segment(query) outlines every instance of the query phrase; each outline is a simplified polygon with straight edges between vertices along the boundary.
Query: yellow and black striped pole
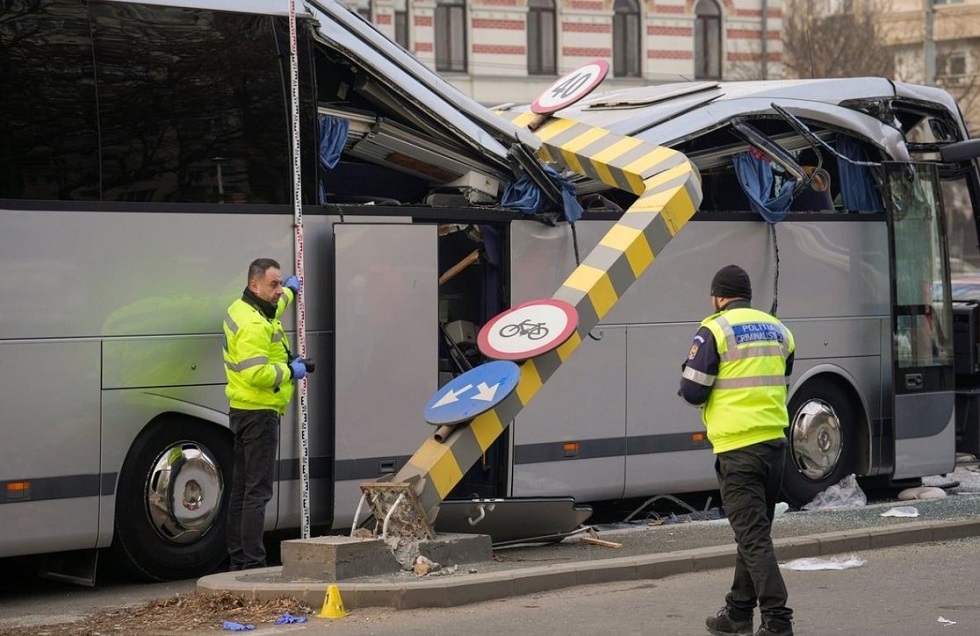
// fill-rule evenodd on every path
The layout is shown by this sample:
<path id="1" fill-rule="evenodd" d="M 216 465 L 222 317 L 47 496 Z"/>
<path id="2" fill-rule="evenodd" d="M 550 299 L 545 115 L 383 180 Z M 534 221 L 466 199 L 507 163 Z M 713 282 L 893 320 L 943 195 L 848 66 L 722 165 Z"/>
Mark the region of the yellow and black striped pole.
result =
<path id="1" fill-rule="evenodd" d="M 420 509 L 417 516 L 433 523 L 441 502 L 566 359 L 573 353 L 590 331 L 608 312 L 690 218 L 701 203 L 700 179 L 695 167 L 682 153 L 567 119 L 550 119 L 535 131 L 543 143 L 538 155 L 545 161 L 560 164 L 577 173 L 595 178 L 606 184 L 640 196 L 566 280 L 552 298 L 571 303 L 579 314 L 578 330 L 559 348 L 523 362 L 520 367 L 520 380 L 514 392 L 490 410 L 479 415 L 467 425 L 458 425 L 443 443 L 429 437 L 401 470 L 386 483 L 408 485 Z M 512 121 L 524 127 L 537 116 L 533 113 L 520 113 Z M 370 484 L 361 487 L 369 492 Z"/>

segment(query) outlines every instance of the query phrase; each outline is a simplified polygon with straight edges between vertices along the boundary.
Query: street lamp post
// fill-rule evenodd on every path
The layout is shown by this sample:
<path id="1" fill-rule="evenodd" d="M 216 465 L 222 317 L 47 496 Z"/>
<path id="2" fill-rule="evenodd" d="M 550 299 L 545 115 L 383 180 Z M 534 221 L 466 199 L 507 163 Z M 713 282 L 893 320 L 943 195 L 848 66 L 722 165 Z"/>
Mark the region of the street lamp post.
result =
<path id="1" fill-rule="evenodd" d="M 934 39 L 933 35 L 934 21 L 934 0 L 923 0 L 924 16 L 925 21 L 924 38 L 924 52 L 925 84 L 931 86 L 936 85 L 936 56 Z"/>

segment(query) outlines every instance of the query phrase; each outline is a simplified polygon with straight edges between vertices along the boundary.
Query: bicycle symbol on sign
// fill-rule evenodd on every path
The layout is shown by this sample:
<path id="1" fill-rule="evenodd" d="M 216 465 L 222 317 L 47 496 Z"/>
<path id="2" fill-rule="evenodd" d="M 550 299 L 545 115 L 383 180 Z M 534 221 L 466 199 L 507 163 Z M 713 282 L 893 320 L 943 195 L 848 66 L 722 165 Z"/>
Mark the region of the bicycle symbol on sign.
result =
<path id="1" fill-rule="evenodd" d="M 549 331 L 544 322 L 535 323 L 530 321 L 530 319 L 526 319 L 520 323 L 504 325 L 498 332 L 500 337 L 504 338 L 508 338 L 520 335 L 525 336 L 531 341 L 539 340 L 547 336 Z"/>

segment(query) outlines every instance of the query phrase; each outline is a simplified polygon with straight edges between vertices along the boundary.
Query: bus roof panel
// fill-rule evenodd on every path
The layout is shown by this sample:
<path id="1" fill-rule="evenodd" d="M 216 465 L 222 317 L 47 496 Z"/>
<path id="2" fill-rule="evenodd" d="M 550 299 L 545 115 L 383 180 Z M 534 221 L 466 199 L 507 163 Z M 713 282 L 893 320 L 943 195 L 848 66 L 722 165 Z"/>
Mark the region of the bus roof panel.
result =
<path id="1" fill-rule="evenodd" d="M 528 130 L 516 126 L 492 113 L 489 109 L 468 97 L 401 47 L 379 32 L 375 27 L 335 0 L 311 0 L 308 5 L 320 23 L 319 36 L 334 45 L 379 83 L 383 83 L 391 93 L 400 96 L 399 104 L 406 108 L 425 111 L 441 119 L 463 144 L 506 167 L 508 146 L 518 141 L 533 151 L 540 147 L 540 140 Z"/>
<path id="2" fill-rule="evenodd" d="M 951 113 L 955 114 L 960 130 L 961 138 L 966 139 L 970 137 L 969 133 L 965 126 L 960 107 L 950 93 L 941 88 L 897 82 L 895 83 L 896 93 L 900 98 L 937 103 L 941 104 Z"/>
<path id="3" fill-rule="evenodd" d="M 198 9 L 205 9 L 269 15 L 289 15 L 289 0 L 107 0 L 113 2 L 119 2 L 129 4 L 141 4 Z M 301 0 L 297 0 L 295 8 L 299 16 L 309 16 Z"/>
<path id="4" fill-rule="evenodd" d="M 602 93 L 594 97 L 582 99 L 581 104 L 591 109 L 604 108 L 621 108 L 638 107 L 670 100 L 674 98 L 719 88 L 718 82 L 686 82 L 684 83 L 651 85 L 640 88 Z"/>
<path id="5" fill-rule="evenodd" d="M 319 27 L 319 37 L 333 45 L 368 75 L 388 88 L 387 93 L 399 95 L 398 107 L 424 112 L 443 123 L 448 132 L 466 147 L 473 149 L 499 168 L 508 168 L 507 151 L 512 143 L 519 142 L 534 152 L 540 147 L 540 140 L 528 130 L 515 126 L 464 94 L 342 3 L 335 0 L 296 0 L 295 7 L 298 17 L 315 19 Z M 274 15 L 289 15 L 289 0 L 138 0 L 146 4 Z M 124 2 L 130 0 L 110 0 Z"/>
<path id="6" fill-rule="evenodd" d="M 677 116 L 664 125 L 654 125 L 634 136 L 654 145 L 672 146 L 678 141 L 724 125 L 734 117 L 758 115 L 777 117 L 771 106 L 774 102 L 801 119 L 819 122 L 828 126 L 849 131 L 872 142 L 894 160 L 908 160 L 908 152 L 902 133 L 896 128 L 862 112 L 832 104 L 785 98 L 760 97 L 751 99 L 718 102 Z"/>
<path id="7" fill-rule="evenodd" d="M 895 95 L 895 85 L 884 78 L 849 78 L 844 79 L 798 80 L 707 83 L 703 82 L 687 82 L 662 85 L 662 98 L 645 105 L 636 106 L 628 102 L 641 102 L 643 94 L 651 91 L 649 87 L 625 89 L 597 95 L 560 111 L 556 115 L 608 129 L 619 134 L 644 137 L 643 132 L 667 121 L 674 121 L 693 110 L 696 115 L 690 127 L 671 137 L 676 139 L 703 127 L 709 127 L 712 121 L 717 123 L 737 112 L 747 112 L 755 107 L 753 103 L 766 104 L 787 99 L 830 105 L 835 105 L 845 100 Z M 598 109 L 592 105 L 610 103 Z M 624 105 L 617 107 L 611 104 L 616 102 Z M 693 123 L 703 119 L 703 125 Z M 697 90 L 685 91 L 686 86 Z"/>

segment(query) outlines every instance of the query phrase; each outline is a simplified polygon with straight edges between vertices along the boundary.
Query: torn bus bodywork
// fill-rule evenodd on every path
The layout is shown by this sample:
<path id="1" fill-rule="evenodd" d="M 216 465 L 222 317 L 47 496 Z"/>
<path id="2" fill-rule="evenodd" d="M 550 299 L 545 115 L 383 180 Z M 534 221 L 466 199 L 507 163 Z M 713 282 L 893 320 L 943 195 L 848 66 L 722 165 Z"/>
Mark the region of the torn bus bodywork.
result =
<path id="1" fill-rule="evenodd" d="M 976 169 L 977 143 L 970 139 L 957 103 L 942 90 L 870 78 L 727 83 L 703 82 L 632 89 L 591 96 L 555 115 L 678 150 L 698 166 L 705 199 L 683 238 L 714 244 L 725 254 L 753 263 L 752 277 L 766 292 L 758 306 L 770 308 L 803 334 L 802 371 L 795 374 L 792 389 L 790 437 L 793 459 L 784 484 L 784 496 L 798 505 L 848 472 L 891 479 L 910 478 L 951 469 L 956 451 L 978 453 L 975 396 L 976 302 L 954 302 L 955 322 L 965 328 L 954 344 L 951 315 L 946 317 L 929 355 L 908 354 L 910 325 L 944 315 L 948 299 L 971 301 L 960 271 L 967 251 L 974 267 L 980 260 L 976 251 L 978 186 Z M 945 216 L 931 231 L 935 239 L 931 246 L 914 245 L 898 231 L 908 205 L 918 204 L 924 219 Z M 764 166 L 773 176 L 774 210 L 762 208 L 739 173 L 739 163 Z M 576 188 L 625 208 L 632 199 L 587 176 L 575 178 Z M 746 246 L 754 244 L 758 253 L 735 252 L 723 245 L 745 235 L 745 220 L 770 221 Z M 914 285 L 931 288 L 933 295 L 912 308 L 907 299 Z M 809 341 L 814 319 L 838 325 L 837 333 L 823 333 Z M 928 260 L 936 264 L 913 285 L 909 272 Z M 805 303 L 793 298 L 799 287 L 824 291 Z M 530 113 L 503 112 L 516 123 L 530 122 Z M 881 364 L 865 366 L 847 358 L 869 355 Z M 940 291 L 950 269 L 954 272 L 951 294 Z M 780 256 L 793 277 L 780 279 Z M 851 330 L 841 316 L 866 324 Z M 799 415 L 812 407 L 820 416 L 808 419 Z M 715 232 L 701 232 L 707 222 L 715 222 Z M 827 394 L 837 408 L 823 406 Z"/>
<path id="2" fill-rule="evenodd" d="M 572 234 L 554 200 L 549 213 L 528 216 L 495 207 L 486 187 L 481 195 L 459 189 L 464 182 L 431 187 L 420 202 L 375 180 L 371 209 L 338 196 L 322 207 L 352 226 L 334 225 L 336 280 L 336 428 L 339 442 L 345 421 L 360 421 L 388 432 L 384 442 L 349 459 L 338 444 L 334 524 L 356 507 L 355 481 L 401 479 L 407 470 L 430 518 L 443 498 L 541 497 L 565 494 L 586 501 L 715 488 L 708 448 L 697 416 L 676 403 L 674 358 L 705 311 L 696 282 L 729 261 L 740 260 L 756 283 L 758 307 L 775 309 L 801 334 L 801 361 L 793 383 L 794 459 L 786 478 L 786 498 L 800 505 L 851 471 L 865 477 L 912 478 L 951 468 L 955 441 L 971 426 L 955 425 L 951 390 L 895 398 L 893 385 L 914 372 L 901 369 L 894 343 L 888 208 L 892 201 L 885 164 L 935 163 L 939 152 L 968 137 L 955 102 L 943 91 L 872 78 L 855 79 L 728 83 L 698 82 L 618 90 L 589 97 L 554 115 L 560 126 L 536 129 L 543 144 L 526 140 L 532 115 L 521 107 L 500 112 L 524 132 L 499 137 L 565 171 L 586 211 Z M 584 341 L 583 353 L 566 362 L 533 404 L 522 404 L 496 443 L 478 446 L 473 468 L 443 447 L 432 448 L 414 469 L 412 457 L 394 451 L 412 443 L 389 434 L 394 423 L 416 417 L 399 399 L 376 405 L 359 399 L 358 387 L 391 364 L 391 360 L 353 361 L 385 327 L 375 321 L 343 316 L 344 287 L 394 286 L 376 281 L 374 273 L 426 268 L 438 277 L 470 258 L 447 282 L 421 285 L 412 277 L 415 294 L 390 305 L 408 309 L 412 325 L 381 344 L 381 349 L 405 348 L 403 376 L 422 359 L 439 369 L 439 378 L 394 391 L 399 396 L 426 395 L 479 360 L 474 338 L 481 325 L 506 307 L 554 294 L 640 196 L 629 180 L 603 179 L 607 155 L 589 158 L 586 149 L 604 135 L 677 151 L 695 166 L 703 196 L 691 224 L 657 257 L 657 269 L 615 300 Z M 407 170 L 399 155 L 382 157 L 371 145 L 399 146 L 383 122 L 396 114 L 369 81 L 360 85 L 384 119 L 335 98 L 320 104 L 320 112 L 352 122 L 341 164 Z M 782 223 L 770 223 L 753 208 L 736 174 L 735 157 L 749 151 L 774 166 L 777 184 L 792 182 Z M 976 177 L 968 158 L 939 167 L 943 184 L 958 170 L 959 188 L 976 201 Z M 939 397 L 925 406 L 941 423 L 922 432 L 901 414 L 932 393 Z M 367 245 L 380 245 L 391 260 L 365 257 Z M 926 380 L 952 387 L 943 365 Z M 508 161 L 515 180 L 527 162 L 516 162 L 512 144 Z M 489 176 L 503 183 L 508 177 L 494 158 Z M 846 180 L 865 183 L 865 193 L 840 186 Z M 824 293 L 802 297 L 798 289 L 815 287 Z M 432 133 L 418 114 L 415 131 Z M 424 325 L 434 321 L 443 326 L 433 335 Z M 816 409 L 817 417 L 796 417 Z"/>

